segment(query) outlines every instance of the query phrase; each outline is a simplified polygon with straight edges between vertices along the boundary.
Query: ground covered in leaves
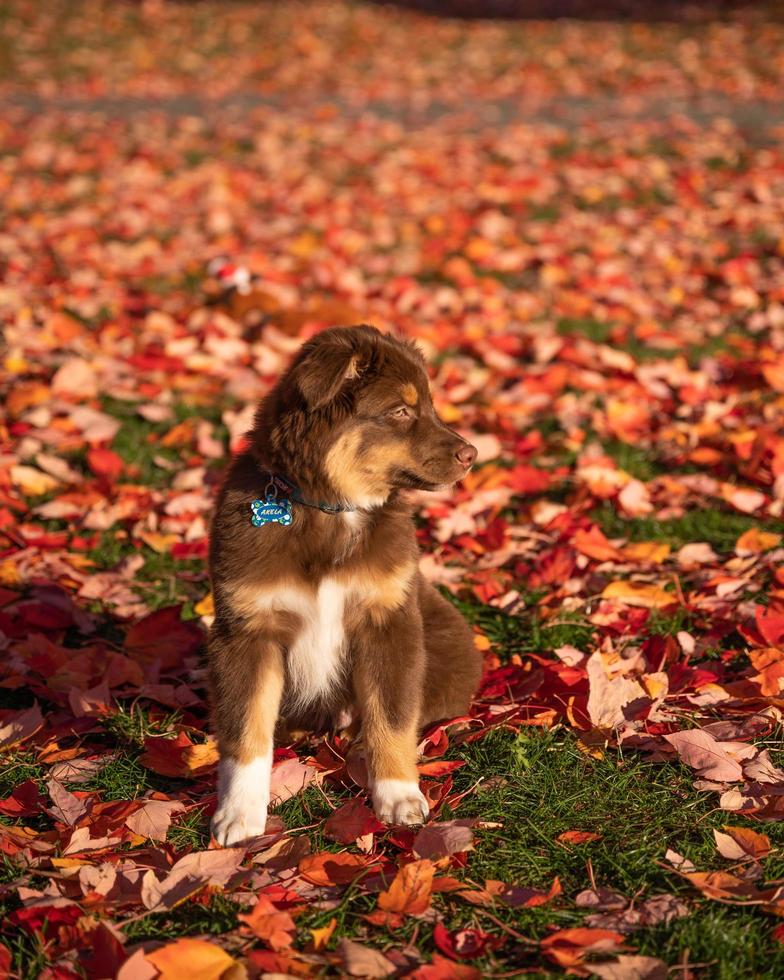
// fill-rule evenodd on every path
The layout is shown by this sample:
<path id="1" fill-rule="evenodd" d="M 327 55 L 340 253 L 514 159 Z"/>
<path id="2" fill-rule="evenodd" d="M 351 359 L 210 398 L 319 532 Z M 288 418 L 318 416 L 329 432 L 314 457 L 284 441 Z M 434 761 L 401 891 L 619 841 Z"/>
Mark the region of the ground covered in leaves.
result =
<path id="1" fill-rule="evenodd" d="M 570 973 L 604 978 L 779 977 L 784 973 L 784 771 L 779 767 L 784 656 L 784 163 L 781 145 L 784 30 L 759 7 L 729 21 L 677 23 L 457 23 L 362 4 L 101 4 L 13 2 L 0 17 L 3 387 L 0 459 L 0 851 L 0 974 L 49 978 L 398 977 L 439 980 Z M 338 736 L 281 746 L 275 758 L 276 810 L 252 848 L 216 849 L 209 840 L 216 756 L 205 712 L 203 631 L 212 611 L 204 564 L 210 504 L 228 453 L 240 445 L 254 406 L 303 339 L 327 325 L 365 320 L 418 340 L 429 357 L 439 411 L 480 447 L 480 465 L 455 492 L 420 499 L 423 569 L 470 618 L 488 669 L 471 715 L 424 733 L 421 776 L 434 816 L 421 832 L 382 827 L 369 811 L 352 745 Z"/>

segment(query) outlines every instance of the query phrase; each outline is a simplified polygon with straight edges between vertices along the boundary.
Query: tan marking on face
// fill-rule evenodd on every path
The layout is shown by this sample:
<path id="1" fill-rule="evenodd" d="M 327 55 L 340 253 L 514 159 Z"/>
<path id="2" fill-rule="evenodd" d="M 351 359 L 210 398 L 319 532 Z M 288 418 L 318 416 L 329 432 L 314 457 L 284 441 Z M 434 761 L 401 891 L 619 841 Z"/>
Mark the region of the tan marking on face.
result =
<path id="1" fill-rule="evenodd" d="M 409 382 L 402 387 L 401 394 L 403 399 L 406 404 L 410 406 L 415 406 L 418 402 L 418 393 L 415 385 Z"/>
<path id="2" fill-rule="evenodd" d="M 362 431 L 356 427 L 339 437 L 328 452 L 325 461 L 325 470 L 335 490 L 346 500 L 362 506 L 374 506 L 384 502 L 389 492 L 388 477 L 389 469 L 395 462 L 388 446 L 380 446 L 364 454 L 360 461 L 359 448 L 362 438 Z"/>

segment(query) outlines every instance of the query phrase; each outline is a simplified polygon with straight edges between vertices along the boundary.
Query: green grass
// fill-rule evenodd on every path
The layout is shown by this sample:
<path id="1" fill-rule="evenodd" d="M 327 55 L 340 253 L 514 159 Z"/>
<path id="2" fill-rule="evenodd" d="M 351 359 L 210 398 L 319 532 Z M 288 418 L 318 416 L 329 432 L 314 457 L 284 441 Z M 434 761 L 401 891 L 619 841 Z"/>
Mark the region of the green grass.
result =
<path id="1" fill-rule="evenodd" d="M 654 764 L 610 751 L 599 761 L 578 750 L 574 737 L 557 732 L 522 731 L 519 735 L 495 731 L 468 749 L 457 748 L 449 754 L 468 763 L 455 773 L 455 790 L 467 789 L 480 779 L 492 787 L 467 796 L 454 815 L 503 823 L 501 829 L 485 831 L 467 869 L 473 881 L 489 878 L 545 888 L 557 874 L 567 901 L 589 885 L 585 862 L 590 861 L 597 884 L 631 895 L 677 894 L 692 905 L 691 915 L 667 927 L 635 932 L 629 940 L 647 955 L 662 956 L 673 965 L 686 947 L 692 962 L 714 962 L 706 975 L 719 978 L 778 977 L 784 973 L 784 950 L 769 941 L 768 934 L 777 922 L 756 909 L 730 908 L 704 900 L 677 875 L 658 866 L 668 846 L 687 856 L 701 871 L 731 866 L 717 855 L 712 830 L 728 823 L 764 829 L 780 852 L 784 844 L 784 826 L 777 824 L 755 825 L 753 821 L 715 809 L 715 796 L 694 792 L 692 772 L 677 764 Z M 579 924 L 583 917 L 574 907 L 558 902 L 544 907 L 496 914 L 527 936 L 541 939 L 551 924 L 567 927 Z M 554 839 L 565 830 L 588 830 L 602 835 L 599 840 L 579 846 L 564 846 Z M 766 860 L 766 879 L 784 875 L 784 862 L 778 854 Z M 467 921 L 473 913 L 455 906 L 455 914 Z"/>
<path id="2" fill-rule="evenodd" d="M 664 520 L 652 518 L 623 518 L 609 503 L 591 512 L 591 517 L 601 528 L 607 536 L 612 538 L 623 537 L 633 541 L 646 541 L 655 540 L 669 543 L 674 549 L 690 543 L 706 542 L 719 552 L 732 551 L 739 536 L 751 528 L 758 527 L 778 533 L 784 533 L 784 521 L 773 519 L 763 520 L 747 515 L 711 508 L 689 511 L 680 517 Z"/>

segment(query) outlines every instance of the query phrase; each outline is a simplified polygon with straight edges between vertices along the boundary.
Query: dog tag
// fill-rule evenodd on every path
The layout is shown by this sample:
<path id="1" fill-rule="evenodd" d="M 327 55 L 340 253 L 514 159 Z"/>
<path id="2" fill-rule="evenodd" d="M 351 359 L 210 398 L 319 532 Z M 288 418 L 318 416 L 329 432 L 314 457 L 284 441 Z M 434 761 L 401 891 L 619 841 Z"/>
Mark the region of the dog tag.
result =
<path id="1" fill-rule="evenodd" d="M 278 523 L 288 527 L 292 522 L 291 503 L 287 498 L 276 499 L 274 493 L 268 493 L 265 500 L 257 499 L 251 503 L 252 516 L 251 521 L 253 526 L 259 527 L 269 523 Z"/>

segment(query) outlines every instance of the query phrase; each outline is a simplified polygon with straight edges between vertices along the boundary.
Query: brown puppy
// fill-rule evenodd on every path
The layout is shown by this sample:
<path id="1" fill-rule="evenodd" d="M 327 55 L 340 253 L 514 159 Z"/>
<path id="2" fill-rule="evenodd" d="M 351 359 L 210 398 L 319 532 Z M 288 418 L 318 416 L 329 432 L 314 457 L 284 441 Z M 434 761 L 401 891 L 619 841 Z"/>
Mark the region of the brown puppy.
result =
<path id="1" fill-rule="evenodd" d="M 214 717 L 221 755 L 217 807 L 211 828 L 217 841 L 226 846 L 265 832 L 274 732 L 279 718 L 315 727 L 327 717 L 359 716 L 375 811 L 382 820 L 402 824 L 420 823 L 428 817 L 428 806 L 418 787 L 416 749 L 419 731 L 426 723 L 465 713 L 482 671 L 468 626 L 456 610 L 420 575 L 413 517 L 398 491 L 408 488 L 438 490 L 462 478 L 475 460 L 477 450 L 441 422 L 433 408 L 423 359 L 416 348 L 365 326 L 327 330 L 309 341 L 258 409 L 248 449 L 233 460 L 217 504 L 211 535 L 210 563 L 216 614 L 209 641 Z"/>

